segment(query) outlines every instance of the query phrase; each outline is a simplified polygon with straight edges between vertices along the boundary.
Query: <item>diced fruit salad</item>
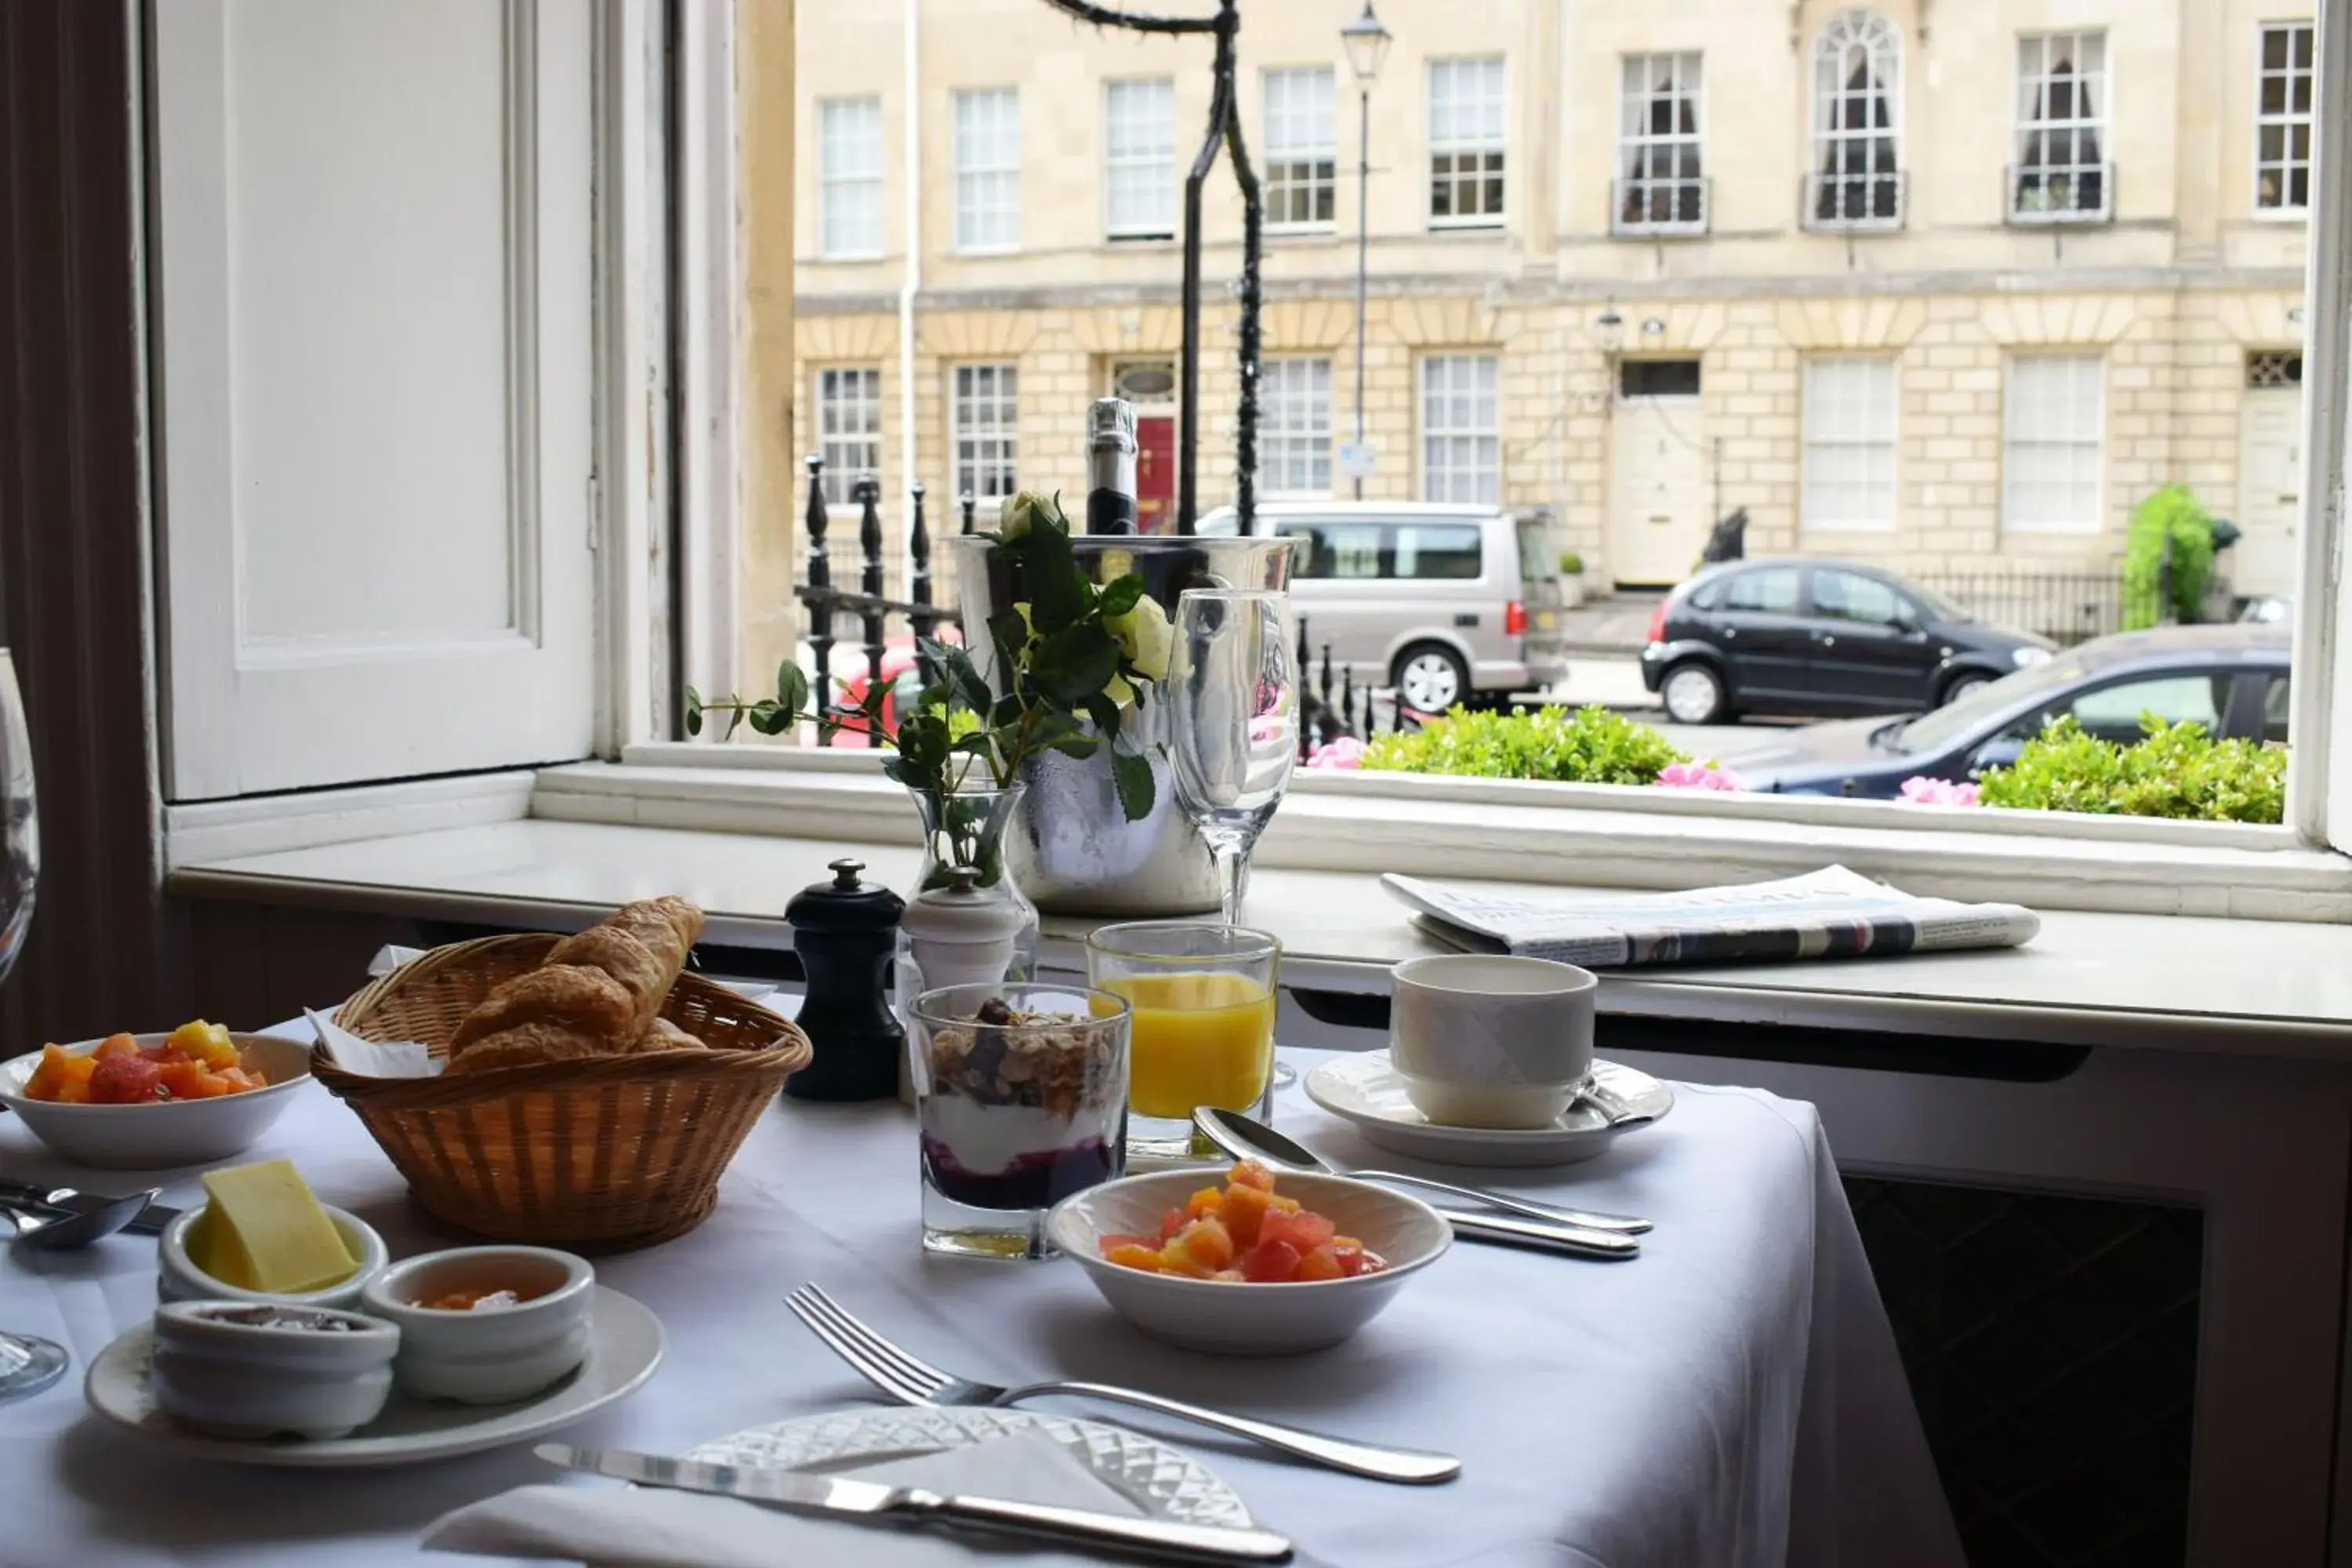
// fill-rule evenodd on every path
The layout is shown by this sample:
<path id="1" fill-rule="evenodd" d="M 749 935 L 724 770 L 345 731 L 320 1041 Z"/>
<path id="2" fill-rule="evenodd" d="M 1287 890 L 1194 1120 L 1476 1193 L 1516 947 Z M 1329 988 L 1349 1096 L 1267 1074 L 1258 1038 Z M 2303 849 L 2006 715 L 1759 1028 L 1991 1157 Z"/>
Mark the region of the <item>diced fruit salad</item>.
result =
<path id="1" fill-rule="evenodd" d="M 262 1089 L 268 1081 L 259 1068 L 247 1065 L 226 1027 L 201 1020 L 182 1025 L 163 1044 L 142 1048 L 131 1034 L 114 1034 L 88 1054 L 69 1053 L 55 1044 L 47 1044 L 24 1090 L 27 1099 L 62 1103 L 139 1104 L 212 1098 Z"/>
<path id="2" fill-rule="evenodd" d="M 1099 1239 L 1103 1256 L 1113 1264 L 1146 1271 L 1229 1282 L 1276 1283 L 1311 1282 L 1348 1278 L 1384 1270 L 1386 1261 L 1357 1239 L 1338 1235 L 1332 1220 L 1305 1209 L 1297 1200 L 1276 1194 L 1272 1173 L 1256 1161 L 1244 1161 L 1231 1169 L 1224 1187 L 1207 1186 L 1194 1193 L 1185 1205 L 1166 1211 L 1157 1235 L 1107 1235 Z"/>

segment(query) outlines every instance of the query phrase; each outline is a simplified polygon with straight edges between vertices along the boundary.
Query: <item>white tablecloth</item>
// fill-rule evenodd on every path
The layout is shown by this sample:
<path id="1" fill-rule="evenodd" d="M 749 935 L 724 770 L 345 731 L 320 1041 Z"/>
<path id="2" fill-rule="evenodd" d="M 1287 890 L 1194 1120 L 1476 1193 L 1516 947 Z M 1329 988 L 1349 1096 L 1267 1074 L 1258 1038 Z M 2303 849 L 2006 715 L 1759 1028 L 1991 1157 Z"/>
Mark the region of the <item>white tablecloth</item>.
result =
<path id="1" fill-rule="evenodd" d="M 1962 1559 L 1855 1230 L 1813 1109 L 1759 1090 L 1680 1086 L 1674 1114 L 1591 1163 L 1559 1172 L 1490 1173 L 1520 1191 L 1655 1218 L 1641 1259 L 1613 1266 L 1460 1245 L 1353 1342 L 1328 1353 L 1281 1361 L 1222 1360 L 1160 1348 L 1114 1319 L 1075 1268 L 930 1259 L 919 1250 L 912 1115 L 894 1103 L 829 1108 L 786 1101 L 761 1121 L 726 1178 L 717 1213 L 688 1237 L 598 1264 L 603 1279 L 656 1309 L 670 1335 L 667 1363 L 636 1397 L 567 1435 L 573 1442 L 671 1452 L 741 1427 L 860 1402 L 864 1386 L 785 1313 L 786 1290 L 813 1279 L 881 1329 L 948 1367 L 1011 1383 L 1055 1373 L 1124 1382 L 1362 1437 L 1457 1452 L 1466 1473 L 1440 1489 L 1385 1486 L 1307 1468 L 1179 1426 L 1156 1428 L 1217 1467 L 1265 1522 L 1296 1536 L 1304 1560 L 1351 1568 L 1477 1563 L 1671 1568 L 1783 1563 L 1811 1568 L 1958 1568 Z M 0 1406 L 0 1563 L 9 1568 L 215 1563 L 252 1568 L 485 1561 L 420 1553 L 416 1533 L 443 1510 L 551 1473 L 522 1449 L 398 1470 L 296 1473 L 213 1465 L 161 1453 L 106 1426 L 83 1407 L 79 1373 L 107 1341 L 152 1310 L 154 1242 L 125 1236 L 76 1254 L 0 1254 L 0 1325 L 68 1344 L 77 1367 L 47 1393 Z M 396 1256 L 444 1244 L 354 1118 L 313 1087 L 251 1156 L 293 1158 L 325 1200 L 354 1209 L 383 1230 Z M 58 1163 L 14 1119 L 0 1115 L 0 1174 L 105 1192 L 131 1180 Z M 1368 1163 L 1375 1152 L 1290 1089 L 1277 1120 L 1329 1155 Z M 193 1180 L 173 1181 L 166 1199 L 189 1202 Z"/>

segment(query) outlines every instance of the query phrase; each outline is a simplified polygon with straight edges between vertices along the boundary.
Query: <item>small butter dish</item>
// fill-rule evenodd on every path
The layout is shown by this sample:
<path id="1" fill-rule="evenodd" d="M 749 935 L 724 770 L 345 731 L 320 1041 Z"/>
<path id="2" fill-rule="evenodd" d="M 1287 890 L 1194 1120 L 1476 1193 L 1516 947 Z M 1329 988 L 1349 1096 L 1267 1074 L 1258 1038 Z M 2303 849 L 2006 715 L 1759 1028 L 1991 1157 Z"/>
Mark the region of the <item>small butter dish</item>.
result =
<path id="1" fill-rule="evenodd" d="M 400 1331 L 387 1322 L 346 1310 L 241 1300 L 173 1301 L 159 1309 L 154 1321 L 153 1391 L 159 1407 L 185 1426 L 221 1436 L 263 1439 L 288 1435 L 316 1441 L 341 1436 L 376 1418 L 389 1396 Z"/>
<path id="2" fill-rule="evenodd" d="M 160 1241 L 158 1294 L 162 1301 L 215 1300 L 344 1309 L 357 1308 L 364 1286 L 385 1268 L 390 1255 L 382 1236 L 349 1211 L 320 1205 L 359 1265 L 352 1274 L 330 1286 L 303 1293 L 268 1293 L 243 1289 L 207 1274 L 196 1262 L 210 1205 L 203 1205 L 184 1212 L 166 1227 Z"/>
<path id="3" fill-rule="evenodd" d="M 588 1356 L 594 1274 L 587 1260 L 558 1250 L 523 1246 L 480 1246 L 433 1253 L 403 1261 L 375 1276 L 363 1291 L 364 1310 L 398 1326 L 403 1339 L 394 1372 L 401 1390 L 415 1397 L 475 1405 L 504 1404 L 535 1394 L 574 1372 Z"/>

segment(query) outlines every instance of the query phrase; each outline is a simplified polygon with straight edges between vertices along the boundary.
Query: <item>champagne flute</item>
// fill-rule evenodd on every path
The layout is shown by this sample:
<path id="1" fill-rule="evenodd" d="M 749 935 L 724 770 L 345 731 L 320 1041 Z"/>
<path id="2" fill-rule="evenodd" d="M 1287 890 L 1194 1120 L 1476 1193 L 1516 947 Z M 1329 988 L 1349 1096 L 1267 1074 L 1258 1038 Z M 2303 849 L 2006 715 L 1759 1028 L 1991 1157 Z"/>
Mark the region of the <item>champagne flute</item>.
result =
<path id="1" fill-rule="evenodd" d="M 0 979 L 5 979 L 21 950 L 34 909 L 39 855 L 34 778 L 28 728 L 9 651 L 0 647 Z M 0 1401 L 32 1394 L 58 1381 L 69 1358 L 61 1347 L 47 1340 L 0 1332 Z"/>
<path id="2" fill-rule="evenodd" d="M 1288 596 L 1281 591 L 1249 589 L 1192 589 L 1179 598 L 1174 637 L 1174 667 L 1169 685 L 1171 770 L 1178 801 L 1215 853 L 1224 924 L 1235 925 L 1247 856 L 1283 797 L 1296 758 L 1299 714 L 1295 617 Z"/>

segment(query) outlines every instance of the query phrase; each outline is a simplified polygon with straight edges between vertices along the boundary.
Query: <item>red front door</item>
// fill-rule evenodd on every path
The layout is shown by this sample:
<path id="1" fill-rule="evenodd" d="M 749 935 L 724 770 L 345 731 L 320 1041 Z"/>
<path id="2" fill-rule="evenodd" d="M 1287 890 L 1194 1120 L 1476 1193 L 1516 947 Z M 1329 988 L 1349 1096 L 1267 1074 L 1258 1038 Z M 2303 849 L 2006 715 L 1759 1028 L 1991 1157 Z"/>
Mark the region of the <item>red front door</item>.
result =
<path id="1" fill-rule="evenodd" d="M 1144 416 L 1137 419 L 1138 459 L 1138 531 L 1147 534 L 1167 532 L 1173 528 L 1173 501 L 1176 472 L 1175 418 L 1170 415 Z"/>

